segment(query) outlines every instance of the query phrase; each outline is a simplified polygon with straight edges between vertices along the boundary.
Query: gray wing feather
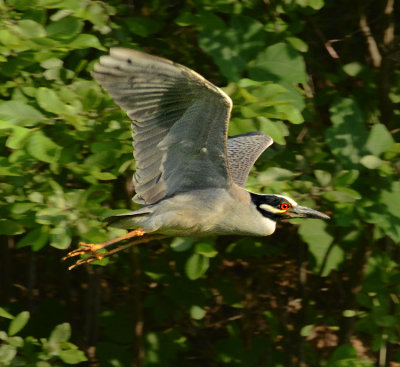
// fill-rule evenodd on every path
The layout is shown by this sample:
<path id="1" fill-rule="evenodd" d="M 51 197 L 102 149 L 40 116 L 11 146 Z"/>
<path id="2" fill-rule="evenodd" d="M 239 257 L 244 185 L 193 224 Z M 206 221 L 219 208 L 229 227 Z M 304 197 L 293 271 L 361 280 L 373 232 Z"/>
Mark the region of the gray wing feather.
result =
<path id="1" fill-rule="evenodd" d="M 212 187 L 217 188 L 228 187 L 231 181 L 227 158 L 227 127 L 232 106 L 230 98 L 218 88 L 190 69 L 167 60 L 132 50 L 120 48 L 112 48 L 109 56 L 103 56 L 95 66 L 93 74 L 95 78 L 110 94 L 116 102 L 124 109 L 132 120 L 134 156 L 137 163 L 137 170 L 134 176 L 136 195 L 134 200 L 142 204 L 153 204 L 164 198 L 180 192 Z"/>
<path id="2" fill-rule="evenodd" d="M 230 171 L 232 179 L 238 186 L 244 187 L 246 183 L 248 175 L 252 166 L 264 150 L 270 146 L 273 142 L 272 138 L 260 132 L 250 132 L 252 133 L 243 134 L 231 137 L 228 140 L 227 151 Z"/>

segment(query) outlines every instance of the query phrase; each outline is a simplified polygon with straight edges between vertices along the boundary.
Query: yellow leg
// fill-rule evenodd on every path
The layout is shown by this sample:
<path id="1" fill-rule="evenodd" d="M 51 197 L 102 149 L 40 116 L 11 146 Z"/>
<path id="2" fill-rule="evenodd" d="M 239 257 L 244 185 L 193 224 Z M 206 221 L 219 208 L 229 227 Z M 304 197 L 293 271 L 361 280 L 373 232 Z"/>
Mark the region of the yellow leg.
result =
<path id="1" fill-rule="evenodd" d="M 69 271 L 81 265 L 90 263 L 94 261 L 103 259 L 104 258 L 112 255 L 116 253 L 132 246 L 140 244 L 149 242 L 155 239 L 159 239 L 167 237 L 168 236 L 160 235 L 146 235 L 148 236 L 143 236 L 143 237 L 136 240 L 130 242 L 113 250 L 103 253 L 101 253 L 93 252 L 91 256 L 87 258 L 81 259 L 80 259 L 74 264 L 68 267 Z"/>
<path id="2" fill-rule="evenodd" d="M 61 259 L 64 260 L 73 257 L 85 254 L 96 254 L 96 251 L 106 247 L 122 241 L 134 237 L 141 237 L 146 233 L 140 228 L 129 232 L 126 234 L 117 238 L 98 244 L 89 244 L 81 242 L 79 244 L 80 248 L 74 250 L 70 252 L 64 257 Z"/>
<path id="3" fill-rule="evenodd" d="M 71 270 L 78 266 L 90 263 L 96 260 L 100 260 L 122 250 L 135 245 L 148 242 L 155 239 L 164 238 L 167 236 L 161 235 L 154 235 L 146 234 L 143 230 L 139 228 L 124 235 L 115 239 L 103 243 L 97 244 L 92 244 L 80 243 L 81 248 L 76 249 L 68 253 L 62 260 L 77 256 L 86 254 L 91 256 L 86 258 L 77 260 L 76 263 L 69 267 L 68 269 Z M 99 250 L 106 247 L 111 245 L 133 237 L 140 237 L 128 243 L 113 250 L 103 253 L 96 252 Z"/>

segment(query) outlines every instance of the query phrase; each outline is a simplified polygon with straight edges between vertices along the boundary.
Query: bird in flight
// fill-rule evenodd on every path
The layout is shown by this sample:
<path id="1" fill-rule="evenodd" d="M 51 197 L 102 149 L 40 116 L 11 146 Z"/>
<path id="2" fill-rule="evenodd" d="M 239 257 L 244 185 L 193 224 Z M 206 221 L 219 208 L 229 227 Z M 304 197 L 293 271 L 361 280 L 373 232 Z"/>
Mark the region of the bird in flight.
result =
<path id="1" fill-rule="evenodd" d="M 138 210 L 106 218 L 110 225 L 131 230 L 124 236 L 99 244 L 80 243 L 80 248 L 70 252 L 64 259 L 86 254 L 91 256 L 78 260 L 71 268 L 103 258 L 130 246 L 169 236 L 195 237 L 213 235 L 236 235 L 267 236 L 274 233 L 278 220 L 303 217 L 329 219 L 327 215 L 318 211 L 298 205 L 293 199 L 280 195 L 251 193 L 244 188 L 250 170 L 257 158 L 273 141 L 270 137 L 260 132 L 253 132 L 227 138 L 227 130 L 233 102 L 223 91 L 190 69 L 165 59 L 126 48 L 112 48 L 109 55 L 103 56 L 94 67 L 93 76 L 132 120 L 134 157 L 137 167 L 133 180 L 136 194 L 132 200 L 143 206 Z M 132 240 L 125 245 L 104 253 L 99 250 L 127 239 Z"/>

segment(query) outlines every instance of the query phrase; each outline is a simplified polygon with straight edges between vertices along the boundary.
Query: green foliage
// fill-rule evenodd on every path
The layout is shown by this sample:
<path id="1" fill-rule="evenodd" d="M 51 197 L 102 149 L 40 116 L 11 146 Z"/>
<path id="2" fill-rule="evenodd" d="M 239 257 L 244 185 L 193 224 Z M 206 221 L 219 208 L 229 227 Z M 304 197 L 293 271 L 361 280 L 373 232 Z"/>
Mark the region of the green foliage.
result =
<path id="1" fill-rule="evenodd" d="M 86 357 L 69 339 L 88 351 L 91 364 L 103 367 L 132 365 L 155 366 L 287 366 L 291 365 L 326 366 L 387 366 L 399 362 L 399 328 L 400 158 L 399 128 L 400 76 L 393 58 L 397 45 L 383 34 L 394 21 L 384 14 L 383 2 L 367 2 L 362 10 L 354 3 L 329 0 L 257 1 L 210 0 L 167 2 L 138 0 L 134 2 L 81 0 L 0 0 L 0 261 L 2 269 L 0 303 L 0 365 L 43 367 L 82 363 Z M 297 220 L 279 225 L 276 234 L 267 238 L 241 238 L 171 239 L 147 245 L 111 258 L 106 268 L 94 265 L 70 275 L 59 261 L 66 249 L 80 240 L 91 243 L 102 242 L 125 232 L 102 224 L 101 218 L 133 208 L 130 183 L 135 164 L 132 158 L 129 120 L 90 76 L 94 61 L 113 45 L 142 49 L 187 65 L 224 89 L 234 101 L 229 135 L 258 130 L 271 135 L 276 142 L 260 158 L 246 185 L 255 192 L 287 194 L 303 205 L 326 211 L 332 216 L 332 221 Z M 377 42 L 381 63 L 377 61 L 359 25 L 363 16 L 371 24 L 369 33 Z"/>
<path id="2" fill-rule="evenodd" d="M 18 335 L 25 327 L 30 318 L 30 313 L 26 311 L 21 312 L 14 317 L 4 309 L 0 307 L 0 317 L 11 319 L 8 328 L 8 332 L 0 331 L 0 339 L 2 343 L 0 346 L 0 366 L 35 366 L 39 367 L 62 366 L 78 364 L 87 360 L 83 351 L 79 350 L 77 346 L 69 342 L 71 334 L 71 329 L 69 324 L 65 323 L 55 326 L 48 338 L 37 338 L 30 336 L 23 337 Z"/>

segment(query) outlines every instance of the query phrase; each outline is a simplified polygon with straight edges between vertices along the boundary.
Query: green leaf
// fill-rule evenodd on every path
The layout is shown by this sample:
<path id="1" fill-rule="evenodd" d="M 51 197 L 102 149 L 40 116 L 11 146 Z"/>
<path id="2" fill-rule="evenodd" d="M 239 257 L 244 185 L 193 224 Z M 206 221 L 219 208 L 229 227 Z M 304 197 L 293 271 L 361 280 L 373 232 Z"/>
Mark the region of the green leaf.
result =
<path id="1" fill-rule="evenodd" d="M 334 185 L 337 186 L 349 186 L 356 181 L 359 176 L 359 171 L 357 170 L 343 170 L 335 177 L 334 178 Z"/>
<path id="2" fill-rule="evenodd" d="M 366 143 L 366 147 L 373 155 L 378 156 L 387 151 L 395 144 L 395 142 L 392 136 L 384 124 L 374 124 L 369 134 L 368 139 Z"/>
<path id="3" fill-rule="evenodd" d="M 292 171 L 278 167 L 271 167 L 266 170 L 258 175 L 258 182 L 262 184 L 263 186 L 267 186 L 274 182 L 278 181 L 287 180 L 293 177 L 294 173 Z"/>
<path id="4" fill-rule="evenodd" d="M 11 337 L 12 336 L 16 334 L 24 328 L 28 322 L 30 318 L 30 313 L 27 311 L 23 311 L 14 317 L 14 318 L 11 322 L 8 329 L 8 333 Z"/>
<path id="5" fill-rule="evenodd" d="M 300 124 L 304 122 L 304 119 L 301 113 L 295 106 L 288 104 L 284 105 L 280 105 L 274 106 L 275 111 L 280 115 L 276 116 L 280 119 L 287 120 L 292 123 L 295 124 Z"/>
<path id="6" fill-rule="evenodd" d="M 352 62 L 343 66 L 343 69 L 345 72 L 347 74 L 354 77 L 358 75 L 362 70 L 363 67 L 361 63 L 357 62 Z"/>
<path id="7" fill-rule="evenodd" d="M 253 18 L 241 15 L 235 15 L 231 17 L 231 21 L 229 26 L 225 25 L 224 21 L 213 13 L 208 13 L 202 19 L 203 30 L 199 35 L 199 45 L 205 52 L 211 56 L 220 69 L 222 74 L 229 80 L 236 81 L 240 79 L 242 73 L 245 69 L 248 61 L 252 59 L 263 46 L 263 40 L 265 37 L 263 30 L 263 25 L 257 20 Z"/>
<path id="8" fill-rule="evenodd" d="M 143 37 L 147 37 L 152 34 L 159 32 L 162 29 L 163 25 L 160 21 L 157 21 L 150 18 L 140 17 L 129 17 L 125 22 L 131 32 L 138 35 Z"/>
<path id="9" fill-rule="evenodd" d="M 191 318 L 196 319 L 194 320 L 199 320 L 203 319 L 206 314 L 206 311 L 202 308 L 200 306 L 194 305 L 192 307 L 191 305 L 190 312 L 189 310 Z"/>
<path id="10" fill-rule="evenodd" d="M 381 166 L 384 162 L 384 161 L 377 157 L 373 155 L 367 155 L 363 157 L 362 157 L 360 161 L 360 163 L 364 166 L 369 169 L 375 169 Z"/>
<path id="11" fill-rule="evenodd" d="M 385 209 L 392 215 L 398 218 L 400 218 L 400 182 L 396 181 L 391 184 L 391 189 L 389 190 L 382 190 L 381 194 L 380 195 L 380 203 L 384 204 Z"/>
<path id="12" fill-rule="evenodd" d="M 203 276 L 209 267 L 209 258 L 200 254 L 194 253 L 188 259 L 185 266 L 185 269 L 187 277 L 191 280 L 195 280 Z"/>
<path id="13" fill-rule="evenodd" d="M 0 119 L 4 120 L 10 123 L 21 126 L 35 126 L 45 118 L 41 113 L 31 106 L 19 101 L 7 101 L 0 104 Z"/>
<path id="14" fill-rule="evenodd" d="M 259 116 L 255 119 L 260 123 L 260 130 L 271 137 L 274 141 L 274 142 L 278 144 L 285 145 L 286 143 L 285 138 L 289 133 L 287 128 L 285 124 L 284 124 L 280 121 L 272 121 L 269 119 L 263 116 Z"/>
<path id="15" fill-rule="evenodd" d="M 357 353 L 353 346 L 348 344 L 344 344 L 335 349 L 325 367 L 356 367 L 364 365 L 368 367 L 372 365 L 369 364 L 361 364 L 356 362 L 357 358 Z M 354 363 L 351 362 L 354 361 Z"/>
<path id="16" fill-rule="evenodd" d="M 311 324 L 303 326 L 301 330 L 300 329 L 300 334 L 301 336 L 306 337 L 310 336 L 313 331 L 315 327 L 315 325 L 314 324 Z"/>
<path id="17" fill-rule="evenodd" d="M 42 25 L 30 19 L 24 19 L 19 21 L 15 27 L 15 29 L 22 37 L 27 38 L 36 38 L 45 37 L 46 33 Z"/>
<path id="18" fill-rule="evenodd" d="M 68 114 L 72 114 L 75 112 L 73 108 L 62 101 L 56 93 L 56 92 L 48 88 L 42 87 L 37 90 L 36 98 L 40 107 L 49 112 L 59 115 Z"/>
<path id="19" fill-rule="evenodd" d="M 0 307 L 0 317 L 6 318 L 8 319 L 12 319 L 15 317 L 12 315 L 4 309 L 5 308 Z"/>
<path id="20" fill-rule="evenodd" d="M 307 5 L 315 10 L 318 10 L 322 8 L 325 4 L 324 0 L 307 0 Z"/>
<path id="21" fill-rule="evenodd" d="M 303 52 L 307 52 L 308 50 L 308 45 L 302 40 L 296 37 L 287 37 L 286 40 L 290 45 L 298 51 Z"/>
<path id="22" fill-rule="evenodd" d="M 213 247 L 211 243 L 207 242 L 200 242 L 195 245 L 195 252 L 204 256 L 209 257 L 215 257 L 218 253 L 218 251 Z"/>
<path id="23" fill-rule="evenodd" d="M 343 317 L 350 318 L 357 316 L 357 311 L 349 309 L 342 311 L 342 313 Z"/>
<path id="24" fill-rule="evenodd" d="M 109 172 L 100 172 L 98 167 L 96 167 L 96 168 L 90 171 L 90 174 L 97 179 L 102 180 L 114 180 L 118 177 L 113 174 Z"/>
<path id="25" fill-rule="evenodd" d="M 393 327 L 393 326 L 398 324 L 398 320 L 395 316 L 389 315 L 379 315 L 381 316 L 377 316 L 375 319 L 376 324 L 382 327 Z"/>
<path id="26" fill-rule="evenodd" d="M 54 367 L 51 364 L 45 361 L 40 361 L 36 363 L 35 367 Z"/>
<path id="27" fill-rule="evenodd" d="M 26 128 L 13 125 L 14 127 L 11 134 L 7 140 L 6 145 L 8 148 L 15 149 L 19 149 L 23 147 L 25 145 L 26 139 L 29 135 L 30 134 L 30 130 Z M 0 122 L 0 130 L 2 125 L 4 124 Z"/>
<path id="28" fill-rule="evenodd" d="M 106 51 L 105 47 L 102 46 L 98 38 L 95 36 L 91 34 L 80 34 L 74 39 L 70 42 L 69 41 L 68 46 L 69 48 L 78 49 L 95 48 L 104 51 Z"/>
<path id="29" fill-rule="evenodd" d="M 54 343 L 66 342 L 70 339 L 71 335 L 71 328 L 69 323 L 62 323 L 64 324 L 57 325 L 52 331 L 49 338 L 49 342 Z"/>
<path id="30" fill-rule="evenodd" d="M 336 190 L 328 191 L 323 194 L 323 197 L 331 201 L 336 202 L 342 202 L 344 203 L 349 202 L 353 202 L 362 198 L 361 194 L 354 190 L 350 188 L 346 187 L 337 187 Z"/>
<path id="31" fill-rule="evenodd" d="M 367 132 L 365 128 L 363 116 L 357 103 L 351 99 L 339 99 L 330 107 L 331 120 L 334 126 L 326 130 L 326 140 L 334 155 L 346 166 L 352 168 L 359 163 L 361 158 L 364 154 L 364 149 L 367 138 Z"/>
<path id="32" fill-rule="evenodd" d="M 7 340 L 8 344 L 13 346 L 17 348 L 19 348 L 23 347 L 24 343 L 24 339 L 22 337 L 18 336 L 11 336 L 7 338 Z"/>
<path id="33" fill-rule="evenodd" d="M 3 344 L 1 345 L 0 346 L 0 365 L 3 366 L 9 366 L 10 364 L 14 359 L 17 354 L 17 349 L 13 346 L 7 344 Z"/>
<path id="34" fill-rule="evenodd" d="M 337 270 L 342 263 L 345 259 L 345 252 L 340 246 L 336 245 L 335 245 L 330 248 L 330 250 L 328 255 L 326 258 L 324 266 L 321 273 L 321 276 L 324 277 L 328 276 L 332 270 Z"/>
<path id="35" fill-rule="evenodd" d="M 82 362 L 84 362 L 88 360 L 83 351 L 75 349 L 70 349 L 72 350 L 63 350 L 59 353 L 59 357 L 64 363 L 71 364 L 78 364 Z"/>
<path id="36" fill-rule="evenodd" d="M 178 237 L 174 238 L 170 246 L 172 250 L 173 250 L 177 252 L 182 252 L 186 251 L 191 248 L 195 240 L 192 238 L 181 237 Z"/>
<path id="37" fill-rule="evenodd" d="M 12 220 L 6 219 L 0 219 L 0 234 L 7 235 L 15 235 L 23 233 L 24 231 L 23 227 L 17 222 Z"/>
<path id="38" fill-rule="evenodd" d="M 309 250 L 315 259 L 316 260 L 316 264 L 313 271 L 321 272 L 325 262 L 326 257 L 329 256 L 329 248 L 333 241 L 333 237 L 326 231 L 327 224 L 321 220 L 315 219 L 306 219 L 300 224 L 299 229 L 299 234 L 303 241 L 307 243 L 309 247 Z"/>
<path id="39" fill-rule="evenodd" d="M 305 83 L 307 80 L 307 76 L 304 59 L 301 54 L 286 43 L 278 43 L 269 47 L 263 52 L 261 52 L 254 62 L 252 62 L 249 70 L 249 74 L 252 79 L 259 80 L 271 80 L 278 81 L 282 80 L 294 83 Z"/>
<path id="40" fill-rule="evenodd" d="M 61 147 L 55 143 L 49 138 L 44 135 L 42 131 L 36 131 L 32 133 L 27 145 L 27 150 L 31 156 L 41 161 L 45 162 L 50 163 L 58 161 L 59 156 L 61 152 Z"/>
<path id="41" fill-rule="evenodd" d="M 31 246 L 33 251 L 37 251 L 39 250 L 47 244 L 49 237 L 48 231 L 48 227 L 44 226 L 40 226 L 39 228 L 36 228 L 31 231 L 20 240 L 18 242 L 16 245 L 16 248 L 21 248 L 27 246 Z"/>
<path id="42" fill-rule="evenodd" d="M 11 0 L 13 1 L 8 1 L 7 3 L 12 6 L 19 10 L 26 10 L 31 9 L 37 4 L 37 0 Z"/>
<path id="43" fill-rule="evenodd" d="M 327 186 L 331 183 L 332 179 L 332 175 L 328 172 L 321 170 L 316 170 L 315 169 L 314 174 L 318 181 L 321 186 Z"/>
<path id="44" fill-rule="evenodd" d="M 71 243 L 72 240 L 71 235 L 69 230 L 66 226 L 62 225 L 59 226 L 51 229 L 50 232 L 50 246 L 51 246 L 58 249 L 65 249 L 69 247 Z"/>
<path id="45" fill-rule="evenodd" d="M 50 23 L 46 29 L 48 36 L 52 38 L 60 40 L 65 39 L 69 39 L 81 33 L 83 27 L 83 23 L 81 20 L 74 17 L 66 17 L 58 21 Z"/>
<path id="46" fill-rule="evenodd" d="M 0 176 L 21 176 L 22 174 L 22 172 L 16 168 L 13 164 L 10 163 L 6 157 L 0 157 Z"/>

